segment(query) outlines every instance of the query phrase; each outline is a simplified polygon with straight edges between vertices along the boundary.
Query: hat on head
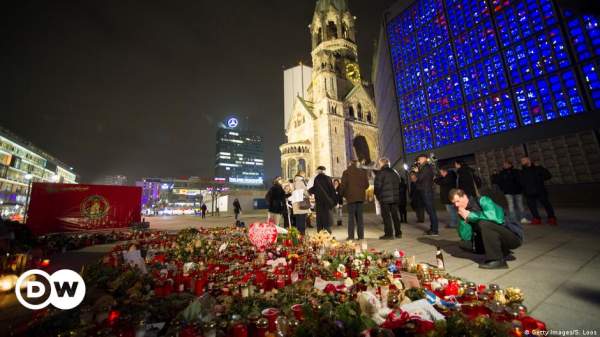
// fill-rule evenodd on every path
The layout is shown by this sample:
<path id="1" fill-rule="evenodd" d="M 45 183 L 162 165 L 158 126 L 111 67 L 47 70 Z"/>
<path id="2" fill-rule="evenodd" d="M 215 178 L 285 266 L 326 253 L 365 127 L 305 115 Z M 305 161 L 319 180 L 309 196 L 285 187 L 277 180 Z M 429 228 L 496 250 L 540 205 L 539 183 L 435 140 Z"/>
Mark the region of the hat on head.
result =
<path id="1" fill-rule="evenodd" d="M 327 169 L 323 166 L 319 166 L 318 165 L 317 170 L 321 170 L 324 171 Z"/>

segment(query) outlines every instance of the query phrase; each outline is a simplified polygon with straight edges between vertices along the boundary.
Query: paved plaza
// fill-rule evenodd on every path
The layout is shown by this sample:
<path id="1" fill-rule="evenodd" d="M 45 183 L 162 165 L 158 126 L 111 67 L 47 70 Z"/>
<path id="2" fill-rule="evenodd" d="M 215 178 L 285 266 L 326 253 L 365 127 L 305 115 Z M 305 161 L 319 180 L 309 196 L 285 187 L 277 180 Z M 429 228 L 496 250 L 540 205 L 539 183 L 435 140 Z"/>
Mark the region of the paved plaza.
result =
<path id="1" fill-rule="evenodd" d="M 385 241 L 377 240 L 383 231 L 380 218 L 374 214 L 366 214 L 366 240 L 369 247 L 388 250 L 403 249 L 407 255 L 416 255 L 417 261 L 435 263 L 436 245 L 443 249 L 447 270 L 453 275 L 466 278 L 478 283 L 498 283 L 501 287 L 514 286 L 522 289 L 525 294 L 525 304 L 533 316 L 547 323 L 549 328 L 557 330 L 584 329 L 600 329 L 600 282 L 600 210 L 561 209 L 558 214 L 561 220 L 560 227 L 525 225 L 526 241 L 522 247 L 514 251 L 516 260 L 509 263 L 510 268 L 503 270 L 480 270 L 477 265 L 483 257 L 466 253 L 458 248 L 456 230 L 443 228 L 446 218 L 444 212 L 440 212 L 441 226 L 441 236 L 427 239 L 421 235 L 425 227 L 415 225 L 414 213 L 409 213 L 409 224 L 403 224 L 403 239 Z M 231 215 L 203 218 L 191 216 L 157 217 L 147 218 L 153 229 L 175 231 L 192 226 L 197 227 L 201 226 L 210 227 L 231 224 L 235 221 Z M 99 259 L 113 245 L 99 245 L 76 251 L 67 252 L 52 257 L 52 270 L 67 268 L 79 271 L 83 265 Z M 28 312 L 16 302 L 13 295 L 0 296 L 0 326 L 8 326 L 27 319 Z M 243 219 L 247 224 L 265 219 L 266 213 L 243 214 Z M 346 225 L 332 228 L 334 236 L 339 239 L 346 239 Z M 0 335 L 6 334 L 4 329 Z"/>

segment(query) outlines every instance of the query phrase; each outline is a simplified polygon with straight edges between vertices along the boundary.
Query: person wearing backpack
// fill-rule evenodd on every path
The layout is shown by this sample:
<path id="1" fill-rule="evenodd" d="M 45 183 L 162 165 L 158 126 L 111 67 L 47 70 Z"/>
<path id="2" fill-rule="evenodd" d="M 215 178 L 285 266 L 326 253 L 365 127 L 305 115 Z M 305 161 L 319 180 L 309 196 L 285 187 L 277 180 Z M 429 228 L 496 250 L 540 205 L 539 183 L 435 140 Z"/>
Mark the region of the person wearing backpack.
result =
<path id="1" fill-rule="evenodd" d="M 506 220 L 503 208 L 492 201 L 488 196 L 474 197 L 468 196 L 462 189 L 452 189 L 449 193 L 449 198 L 457 209 L 460 218 L 458 230 L 459 237 L 466 242 L 475 242 L 474 233 L 478 235 L 484 250 L 486 257 L 485 262 L 480 264 L 478 268 L 487 269 L 504 269 L 508 268 L 506 260 L 512 259 L 511 250 L 520 247 L 524 237 L 522 224 Z"/>
<path id="2" fill-rule="evenodd" d="M 301 234 L 305 235 L 307 216 L 310 212 L 310 207 L 311 207 L 304 176 L 305 176 L 304 171 L 299 171 L 294 178 L 293 183 L 293 191 L 290 199 L 292 202 L 292 206 L 295 222 L 296 227 Z"/>

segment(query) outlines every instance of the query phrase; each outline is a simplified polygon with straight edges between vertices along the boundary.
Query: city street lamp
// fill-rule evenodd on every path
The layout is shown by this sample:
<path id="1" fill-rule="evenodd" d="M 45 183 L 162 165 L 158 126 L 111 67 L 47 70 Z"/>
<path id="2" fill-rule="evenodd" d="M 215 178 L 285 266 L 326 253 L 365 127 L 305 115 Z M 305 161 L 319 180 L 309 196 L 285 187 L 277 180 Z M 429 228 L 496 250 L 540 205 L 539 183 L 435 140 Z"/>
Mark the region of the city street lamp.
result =
<path id="1" fill-rule="evenodd" d="M 33 179 L 33 175 L 29 173 L 24 176 L 25 180 L 27 180 L 27 191 L 26 196 L 25 211 L 24 215 L 23 222 L 26 223 L 28 210 L 29 206 L 30 197 L 31 185 Z"/>

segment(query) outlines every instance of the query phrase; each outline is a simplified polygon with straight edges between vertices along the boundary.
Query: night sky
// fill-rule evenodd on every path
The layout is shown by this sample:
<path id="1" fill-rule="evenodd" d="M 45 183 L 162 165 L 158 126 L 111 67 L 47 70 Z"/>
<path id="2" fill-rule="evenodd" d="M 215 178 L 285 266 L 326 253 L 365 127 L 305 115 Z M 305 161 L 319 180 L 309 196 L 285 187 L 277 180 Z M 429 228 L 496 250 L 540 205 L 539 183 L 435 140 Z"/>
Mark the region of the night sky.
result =
<path id="1" fill-rule="evenodd" d="M 107 0 L 103 1 L 14 1 L 3 9 L 0 63 L 0 124 L 74 167 L 83 182 L 94 182 L 108 174 L 125 174 L 131 183 L 140 177 L 213 176 L 216 129 L 218 123 L 231 114 L 248 119 L 249 127 L 264 136 L 266 176 L 271 177 L 279 173 L 279 145 L 284 142 L 283 121 L 283 69 L 297 64 L 300 60 L 310 64 L 310 38 L 307 26 L 312 18 L 315 0 L 206 1 L 198 0 L 142 1 Z M 350 0 L 351 13 L 357 17 L 359 56 L 363 77 L 370 78 L 373 44 L 378 34 L 381 15 L 393 0 Z"/>

